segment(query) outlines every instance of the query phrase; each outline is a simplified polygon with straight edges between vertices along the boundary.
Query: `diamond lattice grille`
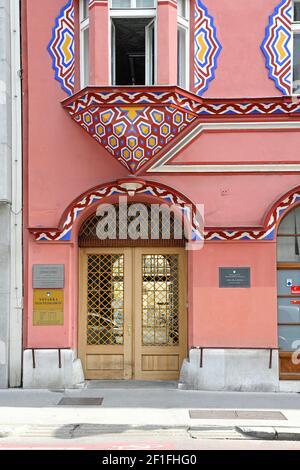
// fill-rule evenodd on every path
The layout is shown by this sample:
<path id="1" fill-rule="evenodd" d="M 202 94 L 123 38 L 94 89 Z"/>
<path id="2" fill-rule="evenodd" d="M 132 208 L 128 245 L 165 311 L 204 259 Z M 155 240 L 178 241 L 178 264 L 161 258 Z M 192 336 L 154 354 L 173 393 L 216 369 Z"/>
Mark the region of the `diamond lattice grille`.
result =
<path id="1" fill-rule="evenodd" d="M 142 260 L 143 291 L 142 294 L 142 313 L 143 317 L 142 326 L 142 337 L 143 345 L 148 346 L 167 346 L 179 344 L 179 323 L 178 319 L 179 297 L 178 272 L 178 255 L 152 255 L 143 255 Z"/>
<path id="2" fill-rule="evenodd" d="M 185 242 L 183 221 L 171 211 L 168 212 L 167 205 L 157 218 L 151 214 L 151 204 L 143 204 L 145 209 L 134 215 L 129 215 L 131 206 L 129 203 L 127 215 L 120 215 L 119 205 L 115 205 L 115 216 L 110 214 L 110 219 L 115 226 L 115 231 L 112 230 L 113 237 L 108 237 L 103 239 L 99 238 L 99 230 L 97 233 L 97 227 L 102 218 L 107 216 L 99 216 L 96 214 L 91 215 L 83 224 L 80 230 L 79 237 L 79 247 L 104 246 L 145 246 L 149 245 L 184 246 Z M 140 238 L 132 238 L 131 226 L 138 217 L 140 224 Z"/>
<path id="3" fill-rule="evenodd" d="M 115 254 L 98 254 L 94 255 L 88 255 L 87 303 L 87 309 L 88 313 L 87 320 L 87 345 L 94 345 L 123 344 L 124 299 L 124 255 Z"/>

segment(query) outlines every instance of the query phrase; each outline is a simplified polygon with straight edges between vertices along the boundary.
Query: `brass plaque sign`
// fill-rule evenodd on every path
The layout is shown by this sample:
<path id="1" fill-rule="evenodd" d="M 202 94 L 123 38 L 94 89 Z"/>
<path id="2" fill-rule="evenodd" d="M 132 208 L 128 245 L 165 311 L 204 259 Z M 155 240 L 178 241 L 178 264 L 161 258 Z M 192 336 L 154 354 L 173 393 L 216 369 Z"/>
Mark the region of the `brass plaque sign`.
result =
<path id="1" fill-rule="evenodd" d="M 61 289 L 34 289 L 33 302 L 33 326 L 49 326 L 64 325 L 64 291 Z"/>

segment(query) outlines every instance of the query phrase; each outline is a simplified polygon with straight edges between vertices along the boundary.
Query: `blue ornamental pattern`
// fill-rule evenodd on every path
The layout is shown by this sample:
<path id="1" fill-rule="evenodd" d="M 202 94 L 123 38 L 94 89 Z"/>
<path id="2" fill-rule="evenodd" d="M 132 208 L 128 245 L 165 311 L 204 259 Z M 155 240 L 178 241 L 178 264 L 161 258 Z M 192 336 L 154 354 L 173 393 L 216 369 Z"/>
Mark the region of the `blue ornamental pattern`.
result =
<path id="1" fill-rule="evenodd" d="M 55 79 L 59 81 L 63 90 L 69 95 L 72 95 L 74 90 L 74 76 L 75 60 L 74 33 L 75 29 L 73 0 L 69 0 L 67 4 L 61 9 L 60 13 L 56 19 L 52 32 L 52 37 L 48 47 L 48 51 L 52 59 L 52 66 L 55 72 Z"/>

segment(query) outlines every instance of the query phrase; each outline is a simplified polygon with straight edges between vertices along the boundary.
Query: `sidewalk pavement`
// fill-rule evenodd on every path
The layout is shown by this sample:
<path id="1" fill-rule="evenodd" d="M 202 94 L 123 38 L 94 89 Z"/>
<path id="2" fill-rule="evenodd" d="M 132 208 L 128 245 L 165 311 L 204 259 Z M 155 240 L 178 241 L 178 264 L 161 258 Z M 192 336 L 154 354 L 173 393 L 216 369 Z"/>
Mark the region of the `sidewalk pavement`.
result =
<path id="1" fill-rule="evenodd" d="M 53 436 L 59 438 L 105 434 L 144 433 L 148 431 L 181 433 L 189 432 L 192 437 L 198 438 L 218 435 L 225 439 L 230 435 L 237 439 L 292 440 L 300 440 L 300 393 L 256 393 L 234 392 L 211 392 L 179 390 L 176 382 L 109 382 L 98 381 L 89 383 L 86 388 L 71 390 L 24 390 L 20 389 L 0 390 L 0 437 L 35 435 Z M 65 397 L 88 398 L 103 398 L 102 406 L 62 406 L 58 403 Z M 194 419 L 190 416 L 190 410 L 202 410 L 202 417 Z M 252 412 L 238 415 L 239 410 Z M 203 416 L 203 410 L 211 411 L 208 415 Z M 236 412 L 232 420 L 232 409 Z M 261 414 L 261 410 L 267 412 L 267 415 Z"/>

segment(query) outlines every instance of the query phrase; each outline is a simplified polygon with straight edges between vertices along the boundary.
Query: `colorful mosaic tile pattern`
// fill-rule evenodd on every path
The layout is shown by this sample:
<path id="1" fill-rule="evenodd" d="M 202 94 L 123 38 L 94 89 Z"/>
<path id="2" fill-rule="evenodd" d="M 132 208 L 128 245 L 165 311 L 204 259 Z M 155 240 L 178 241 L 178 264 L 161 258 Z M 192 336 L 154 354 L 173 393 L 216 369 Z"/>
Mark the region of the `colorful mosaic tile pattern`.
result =
<path id="1" fill-rule="evenodd" d="M 182 92 L 178 87 L 154 87 L 146 90 L 123 88 L 121 92 L 119 88 L 87 88 L 77 95 L 64 101 L 63 106 L 73 119 L 116 159 L 134 174 L 146 165 L 151 163 L 160 156 L 169 144 L 180 139 L 181 133 L 186 134 L 191 126 L 197 123 L 224 116 L 241 119 L 254 116 L 263 118 L 283 116 L 300 117 L 300 101 L 280 98 L 261 101 L 252 99 L 248 101 L 243 100 L 231 102 L 227 100 L 223 102 L 201 99 L 195 95 L 187 92 Z"/>
<path id="2" fill-rule="evenodd" d="M 74 202 L 67 215 L 63 224 L 62 230 L 54 232 L 33 232 L 37 241 L 67 241 L 71 240 L 72 230 L 74 224 L 79 214 L 94 203 L 99 202 L 104 198 L 117 195 L 128 195 L 127 191 L 119 185 L 123 182 L 115 182 L 91 191 L 82 196 Z M 203 239 L 203 234 L 199 228 L 199 221 L 197 209 L 188 198 L 178 193 L 172 188 L 152 182 L 146 182 L 136 191 L 136 195 L 147 195 L 157 197 L 162 201 L 172 205 L 176 205 L 179 210 L 183 213 L 187 220 L 192 221 L 192 241 L 198 241 Z"/>
<path id="3" fill-rule="evenodd" d="M 143 106 L 125 107 L 119 106 L 103 110 L 96 106 L 92 106 L 83 113 L 78 114 L 74 119 L 79 124 L 96 140 L 102 145 L 119 161 L 131 172 L 134 173 L 147 163 L 164 147 L 176 137 L 192 122 L 196 119 L 194 115 L 176 109 L 170 106 L 164 107 L 155 107 Z"/>
<path id="4" fill-rule="evenodd" d="M 275 83 L 277 88 L 285 95 L 291 95 L 292 77 L 292 0 L 281 0 L 280 4 L 275 9 L 269 19 L 269 23 L 266 29 L 266 35 L 261 47 L 266 59 L 266 66 L 269 71 L 269 76 Z"/>
<path id="5" fill-rule="evenodd" d="M 194 82 L 197 95 L 201 96 L 208 88 L 209 82 L 215 78 L 215 71 L 217 67 L 217 60 L 222 48 L 220 43 L 218 40 L 214 23 L 213 17 L 208 14 L 208 10 L 204 5 L 201 0 L 195 0 L 195 34 L 194 38 L 195 58 L 194 65 L 195 67 Z"/>
<path id="6" fill-rule="evenodd" d="M 52 66 L 55 72 L 55 79 L 59 81 L 63 90 L 70 95 L 72 95 L 74 90 L 74 64 L 75 58 L 74 35 L 74 31 L 75 27 L 74 22 L 74 11 L 73 0 L 69 0 L 67 4 L 61 9 L 60 13 L 57 17 L 52 32 L 52 37 L 48 47 L 48 52 L 50 53 L 52 60 Z"/>

